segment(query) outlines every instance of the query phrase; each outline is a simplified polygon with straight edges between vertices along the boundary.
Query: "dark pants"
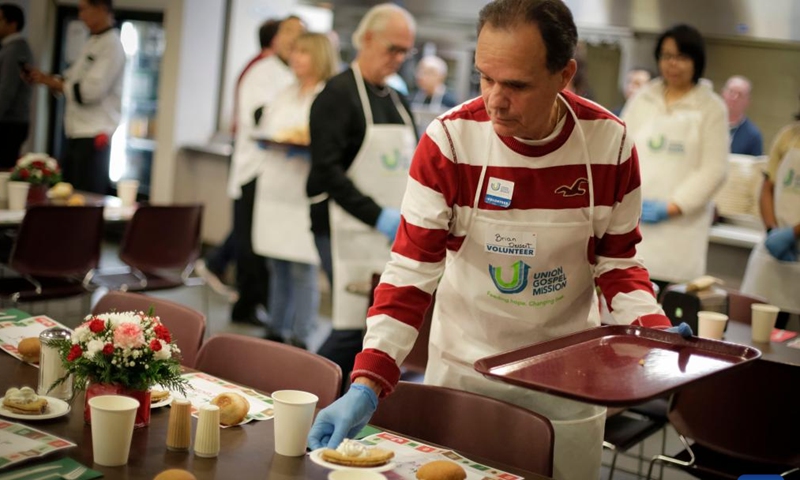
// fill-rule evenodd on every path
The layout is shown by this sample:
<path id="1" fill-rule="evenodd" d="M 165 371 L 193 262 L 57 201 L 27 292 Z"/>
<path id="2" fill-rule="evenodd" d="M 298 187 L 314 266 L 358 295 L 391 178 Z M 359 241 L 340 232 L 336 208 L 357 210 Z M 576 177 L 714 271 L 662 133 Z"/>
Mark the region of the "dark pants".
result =
<path id="1" fill-rule="evenodd" d="M 329 359 L 341 367 L 343 376 L 342 393 L 346 392 L 349 387 L 349 376 L 353 369 L 355 357 L 362 349 L 365 331 L 360 329 L 352 330 L 338 330 L 334 329 L 321 347 L 317 353 L 322 356 Z"/>
<path id="2" fill-rule="evenodd" d="M 95 138 L 68 138 L 66 144 L 65 152 L 62 161 L 63 180 L 72 184 L 74 189 L 104 195 L 108 194 L 110 186 L 109 179 L 110 145 L 100 148 L 95 148 Z"/>
<path id="3" fill-rule="evenodd" d="M 222 279 L 229 264 L 236 260 L 236 239 L 233 229 L 228 235 L 223 244 L 210 252 L 205 259 L 207 268 L 218 277 Z M 236 203 L 234 201 L 234 213 Z"/>
<path id="4" fill-rule="evenodd" d="M 21 146 L 28 136 L 29 128 L 29 123 L 5 122 L 0 122 L 0 170 L 7 170 L 13 168 L 19 158 Z"/>
<path id="5" fill-rule="evenodd" d="M 253 216 L 256 188 L 256 179 L 242 186 L 241 198 L 235 202 L 234 223 L 234 231 L 236 250 L 236 281 L 239 299 L 233 307 L 231 314 L 233 319 L 242 320 L 255 316 L 258 305 L 263 305 L 265 309 L 268 304 L 268 272 L 265 258 L 255 254 L 252 245 L 252 234 Z"/>
<path id="6" fill-rule="evenodd" d="M 332 261 L 331 240 L 329 234 L 320 234 L 314 233 L 314 240 L 320 259 L 322 268 L 325 273 L 331 287 L 333 286 L 333 272 Z"/>

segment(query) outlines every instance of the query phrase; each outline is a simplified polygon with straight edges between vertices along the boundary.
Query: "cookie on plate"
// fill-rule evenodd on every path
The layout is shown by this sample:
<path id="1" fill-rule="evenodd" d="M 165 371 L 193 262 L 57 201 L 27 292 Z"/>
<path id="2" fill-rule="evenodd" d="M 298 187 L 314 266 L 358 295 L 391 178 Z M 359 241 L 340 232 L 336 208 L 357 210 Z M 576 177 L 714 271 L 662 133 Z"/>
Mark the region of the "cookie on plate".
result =
<path id="1" fill-rule="evenodd" d="M 384 465 L 390 461 L 394 456 L 394 452 L 384 449 L 373 447 L 368 447 L 356 441 L 345 439 L 337 449 L 323 449 L 320 455 L 323 460 L 339 465 L 354 467 L 375 467 Z"/>
<path id="2" fill-rule="evenodd" d="M 8 410 L 14 413 L 26 415 L 37 415 L 45 413 L 48 404 L 47 400 L 43 397 L 36 395 L 32 388 L 28 387 L 22 387 L 21 389 L 13 388 L 8 389 L 3 399 L 3 407 Z"/>
<path id="3" fill-rule="evenodd" d="M 169 397 L 170 393 L 168 390 L 150 390 L 151 398 L 151 404 L 160 402 L 165 400 Z"/>

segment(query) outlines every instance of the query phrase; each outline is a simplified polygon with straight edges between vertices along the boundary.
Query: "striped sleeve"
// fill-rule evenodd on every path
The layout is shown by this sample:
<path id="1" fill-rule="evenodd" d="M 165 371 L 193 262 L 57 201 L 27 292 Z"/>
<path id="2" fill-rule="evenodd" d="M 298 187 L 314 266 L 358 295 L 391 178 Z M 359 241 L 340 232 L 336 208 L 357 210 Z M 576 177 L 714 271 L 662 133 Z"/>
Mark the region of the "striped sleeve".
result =
<path id="1" fill-rule="evenodd" d="M 669 321 L 656 301 L 649 275 L 641 260 L 636 254 L 636 246 L 642 239 L 638 226 L 641 213 L 641 196 L 639 167 L 636 149 L 628 137 L 623 135 L 620 151 L 615 199 L 609 224 L 603 236 L 594 240 L 594 251 L 596 284 L 600 287 L 616 323 L 621 324 L 632 324 L 654 327 L 671 326 Z"/>
<path id="2" fill-rule="evenodd" d="M 431 127 L 421 139 L 414 156 L 401 209 L 401 221 L 389 261 L 374 294 L 374 303 L 368 313 L 364 350 L 357 356 L 351 378 L 368 377 L 382 386 L 381 396 L 389 395 L 399 380 L 399 366 L 411 350 L 444 268 L 447 245 L 451 239 L 450 228 L 454 201 L 457 191 L 458 176 L 455 163 L 448 157 L 450 150 L 440 125 L 439 127 Z"/>

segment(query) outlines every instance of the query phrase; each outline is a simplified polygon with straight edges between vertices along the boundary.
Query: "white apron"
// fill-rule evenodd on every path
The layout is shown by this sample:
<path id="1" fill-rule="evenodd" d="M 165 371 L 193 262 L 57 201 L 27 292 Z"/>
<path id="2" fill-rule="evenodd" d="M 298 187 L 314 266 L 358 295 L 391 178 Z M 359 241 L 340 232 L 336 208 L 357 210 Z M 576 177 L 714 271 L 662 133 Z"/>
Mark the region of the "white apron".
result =
<path id="1" fill-rule="evenodd" d="M 408 172 L 416 143 L 412 121 L 394 91 L 389 89 L 390 95 L 405 124 L 374 124 L 371 109 L 364 82 L 357 64 L 353 62 L 352 66 L 366 123 L 364 139 L 358 152 L 347 172 L 347 176 L 362 193 L 370 197 L 380 206 L 399 209 L 405 190 Z M 381 273 L 390 257 L 390 245 L 387 238 L 370 225 L 365 224 L 348 213 L 333 201 L 329 201 L 333 270 L 333 301 L 332 324 L 334 329 L 365 329 L 368 304 L 368 298 L 363 295 L 348 292 L 346 288 L 348 284 L 368 282 L 374 273 Z"/>
<path id="2" fill-rule="evenodd" d="M 701 112 L 679 110 L 668 116 L 658 115 L 636 132 L 634 139 L 639 153 L 642 197 L 647 200 L 669 201 L 672 194 L 682 182 L 686 175 L 698 166 L 700 153 L 702 117 Z M 685 282 L 705 274 L 708 243 L 714 207 L 709 202 L 705 208 L 691 214 L 685 214 L 654 224 L 640 223 L 642 242 L 637 246 L 637 250 L 652 278 L 673 282 Z"/>
<path id="3" fill-rule="evenodd" d="M 544 415 L 552 421 L 555 433 L 554 476 L 560 480 L 596 480 L 600 470 L 605 414 L 606 409 L 486 379 L 474 370 L 473 363 L 480 358 L 599 325 L 599 315 L 592 268 L 587 255 L 587 243 L 593 234 L 594 194 L 590 161 L 583 133 L 575 117 L 577 137 L 568 141 L 580 141 L 586 163 L 589 195 L 589 216 L 582 221 L 565 223 L 500 222 L 484 216 L 478 208 L 482 186 L 488 184 L 486 173 L 492 150 L 506 148 L 493 132 L 488 141 L 490 145 L 482 171 L 465 239 L 460 250 L 448 259 L 444 274 L 437 289 L 425 379 L 426 383 L 470 391 L 510 402 Z M 523 256 L 504 255 L 487 252 L 487 242 L 497 234 L 516 237 L 535 244 L 535 254 Z M 527 308 L 512 302 L 541 303 L 537 308 Z M 556 293 L 544 294 L 533 291 L 539 287 L 553 289 Z M 515 192 L 525 193 L 525 186 L 517 186 Z M 498 296 L 510 302 L 497 301 Z M 459 145 L 453 154 L 456 159 Z"/>
<path id="4" fill-rule="evenodd" d="M 800 315 L 800 288 L 800 262 L 786 262 L 775 259 L 768 251 L 763 242 L 755 247 L 750 256 L 741 289 L 743 293 L 763 296 L 782 310 Z M 792 227 L 800 223 L 800 146 L 796 146 L 786 153 L 777 172 L 774 195 L 775 214 L 780 228 Z M 800 239 L 796 247 L 800 253 Z"/>
<path id="5" fill-rule="evenodd" d="M 308 214 L 308 202 L 305 188 L 310 170 L 310 158 L 307 152 L 291 152 L 288 147 L 272 145 L 260 151 L 262 157 L 260 173 L 257 179 L 253 218 L 252 238 L 253 250 L 259 255 L 276 259 L 315 265 L 320 263 L 310 226 L 310 218 Z M 299 85 L 293 85 L 278 95 L 272 104 L 262 132 L 268 138 L 273 138 L 278 131 L 300 125 L 308 125 L 311 104 L 324 84 L 320 84 L 313 94 L 301 95 Z"/>

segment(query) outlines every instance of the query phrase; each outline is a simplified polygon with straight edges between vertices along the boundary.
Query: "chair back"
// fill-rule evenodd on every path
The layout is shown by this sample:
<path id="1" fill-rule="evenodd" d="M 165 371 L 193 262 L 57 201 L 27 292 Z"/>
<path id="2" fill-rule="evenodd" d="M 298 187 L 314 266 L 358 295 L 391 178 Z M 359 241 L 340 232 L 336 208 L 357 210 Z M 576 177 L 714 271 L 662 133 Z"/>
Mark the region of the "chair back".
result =
<path id="1" fill-rule="evenodd" d="M 202 205 L 141 206 L 137 209 L 127 227 L 121 244 L 119 258 L 128 265 L 144 272 L 156 272 L 162 270 L 184 270 L 199 257 L 201 245 L 201 231 Z"/>
<path id="2" fill-rule="evenodd" d="M 26 212 L 18 232 L 10 257 L 9 266 L 19 273 L 36 277 L 82 277 L 91 270 L 97 267 L 100 256 L 103 233 L 103 206 L 32 206 Z"/>
<path id="3" fill-rule="evenodd" d="M 800 451 L 797 440 L 797 433 L 800 429 L 800 417 L 797 412 L 796 382 L 798 367 L 790 365 L 762 360 L 757 360 L 749 365 L 703 379 L 680 389 L 673 395 L 667 416 L 677 432 L 703 446 L 720 453 L 744 460 L 784 466 L 800 467 Z"/>
<path id="4" fill-rule="evenodd" d="M 170 331 L 174 341 L 181 351 L 181 364 L 191 368 L 195 368 L 198 353 L 204 337 L 206 326 L 206 317 L 202 313 L 183 305 L 167 300 L 135 293 L 112 291 L 102 297 L 93 308 L 92 313 L 97 314 L 113 312 L 138 311 L 146 312 L 153 306 L 156 315 L 160 317 L 161 321 Z"/>
<path id="5" fill-rule="evenodd" d="M 213 336 L 201 347 L 195 368 L 209 374 L 269 393 L 280 390 L 289 389 L 300 390 L 312 393 L 319 397 L 318 408 L 325 408 L 339 396 L 342 380 L 342 372 L 338 365 L 323 357 L 299 348 L 268 340 L 241 335 L 225 333 Z"/>
<path id="6" fill-rule="evenodd" d="M 761 303 L 769 303 L 767 299 L 759 296 L 749 295 L 737 291 L 729 290 L 728 293 L 728 314 L 730 320 L 742 323 L 751 324 L 752 320 L 752 304 Z"/>
<path id="7" fill-rule="evenodd" d="M 546 476 L 552 476 L 554 439 L 553 427 L 548 419 L 527 409 L 498 400 L 469 392 L 442 387 L 404 382 L 400 382 L 392 394 L 381 400 L 370 422 L 375 426 L 451 448 L 467 456 L 473 455 Z"/>

